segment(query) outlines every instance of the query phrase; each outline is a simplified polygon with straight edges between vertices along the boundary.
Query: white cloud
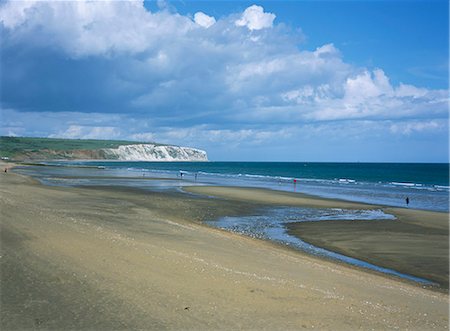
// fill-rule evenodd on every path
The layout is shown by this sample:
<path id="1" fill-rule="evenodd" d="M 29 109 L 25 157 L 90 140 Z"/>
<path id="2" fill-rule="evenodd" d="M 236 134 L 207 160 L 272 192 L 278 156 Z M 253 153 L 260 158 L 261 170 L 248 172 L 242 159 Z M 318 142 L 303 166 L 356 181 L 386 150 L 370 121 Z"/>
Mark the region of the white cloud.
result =
<path id="1" fill-rule="evenodd" d="M 318 57 L 325 57 L 329 56 L 332 57 L 336 56 L 340 56 L 340 53 L 338 49 L 332 44 L 326 44 L 324 45 L 319 47 L 314 51 L 314 55 Z"/>
<path id="2" fill-rule="evenodd" d="M 308 85 L 305 86 L 299 89 L 293 90 L 283 93 L 282 94 L 282 98 L 287 101 L 294 101 L 298 104 L 300 104 L 308 101 L 312 97 L 314 96 L 315 92 L 314 88 Z"/>
<path id="3" fill-rule="evenodd" d="M 395 119 L 445 115 L 448 102 L 447 92 L 443 90 L 429 90 L 408 85 L 402 84 L 396 87 L 392 85 L 383 70 L 377 69 L 372 71 L 366 70 L 355 75 L 350 75 L 342 84 L 342 94 L 336 93 L 327 84 L 307 89 L 309 98 L 305 98 L 305 92 L 301 90 L 286 91 L 282 96 L 287 101 L 294 101 L 298 104 L 305 103 L 310 106 L 311 111 L 307 114 L 307 118 L 317 120 L 368 119 Z"/>
<path id="4" fill-rule="evenodd" d="M 269 144 L 271 140 L 276 139 L 280 142 L 289 139 L 293 134 L 293 129 L 278 128 L 232 129 L 217 129 L 202 125 L 185 128 L 169 127 L 161 128 L 154 136 L 156 141 L 181 145 L 184 144 L 203 147 L 208 146 L 219 146 L 228 148 L 242 146 L 261 146 L 265 144 Z"/>
<path id="5" fill-rule="evenodd" d="M 210 16 L 207 15 L 202 12 L 197 12 L 194 16 L 194 21 L 199 25 L 205 28 L 208 28 L 216 23 L 216 21 L 214 17 Z"/>
<path id="6" fill-rule="evenodd" d="M 367 71 L 367 70 L 360 74 L 355 77 L 349 77 L 346 82 L 345 87 L 345 97 L 349 100 L 356 101 L 360 101 L 369 98 L 377 97 L 381 95 L 391 95 L 393 91 L 388 79 L 382 70 L 377 69 L 372 72 Z"/>
<path id="7" fill-rule="evenodd" d="M 250 30 L 259 30 L 272 27 L 274 20 L 276 16 L 274 14 L 265 12 L 262 6 L 252 5 L 245 10 L 241 16 L 242 17 L 234 22 L 238 26 L 246 26 Z"/>
<path id="8" fill-rule="evenodd" d="M 10 1 L 0 7 L 0 22 L 19 39 L 35 36 L 34 43 L 49 47 L 55 46 L 62 47 L 70 56 L 77 57 L 125 52 L 130 53 L 138 53 L 148 49 L 156 44 L 167 35 L 180 35 L 193 28 L 194 23 L 186 17 L 179 15 L 173 15 L 164 11 L 153 14 L 145 9 L 142 0 L 132 0 L 128 1 Z M 36 36 L 35 31 L 40 31 Z"/>
<path id="9" fill-rule="evenodd" d="M 0 21 L 5 27 L 9 29 L 13 29 L 24 23 L 27 19 L 27 11 L 35 5 L 36 1 L 30 1 L 5 2 L 0 9 Z"/>
<path id="10" fill-rule="evenodd" d="M 120 130 L 118 128 L 114 127 L 87 126 L 74 125 L 70 125 L 66 130 L 62 131 L 49 135 L 50 138 L 59 138 L 82 139 L 112 139 L 117 138 L 121 136 Z"/>
<path id="11" fill-rule="evenodd" d="M 396 96 L 401 97 L 407 97 L 418 98 L 426 96 L 428 92 L 428 90 L 424 88 L 418 88 L 414 86 L 406 84 L 400 84 L 398 88 L 396 90 Z"/>
<path id="12" fill-rule="evenodd" d="M 130 135 L 130 137 L 132 140 L 148 142 L 156 142 L 155 138 L 155 134 L 151 132 L 141 132 L 143 133 L 139 133 Z"/>
<path id="13" fill-rule="evenodd" d="M 447 128 L 447 121 L 439 120 L 433 120 L 429 121 L 408 121 L 404 122 L 394 123 L 390 126 L 390 131 L 393 133 L 397 133 L 405 135 L 409 135 L 416 132 L 431 132 L 442 131 Z"/>

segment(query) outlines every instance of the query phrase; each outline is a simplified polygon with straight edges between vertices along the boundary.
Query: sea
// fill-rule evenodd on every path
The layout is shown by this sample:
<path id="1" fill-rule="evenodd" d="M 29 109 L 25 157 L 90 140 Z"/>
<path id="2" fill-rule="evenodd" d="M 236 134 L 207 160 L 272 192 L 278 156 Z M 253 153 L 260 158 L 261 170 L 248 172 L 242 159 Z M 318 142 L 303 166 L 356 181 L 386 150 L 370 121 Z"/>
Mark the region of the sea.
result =
<path id="1" fill-rule="evenodd" d="M 128 186 L 145 190 L 174 191 L 183 192 L 183 186 L 208 185 L 253 187 L 309 194 L 321 197 L 367 203 L 382 206 L 391 206 L 443 212 L 449 212 L 449 163 L 333 163 L 293 162 L 159 162 L 115 161 L 54 161 L 45 163 L 46 167 L 38 166 L 19 167 L 15 171 L 35 177 L 46 185 L 79 186 Z M 209 225 L 257 238 L 269 240 L 317 255 L 404 278 L 421 283 L 429 283 L 429 281 L 378 266 L 311 245 L 287 233 L 286 224 L 292 222 L 340 220 L 370 220 L 375 221 L 386 220 L 395 221 L 395 216 L 385 213 L 383 209 L 364 210 L 329 208 L 303 208 L 281 206 L 262 209 L 254 215 L 242 217 L 224 217 L 220 219 L 207 221 Z M 159 180 L 147 180 L 150 178 L 159 178 Z"/>

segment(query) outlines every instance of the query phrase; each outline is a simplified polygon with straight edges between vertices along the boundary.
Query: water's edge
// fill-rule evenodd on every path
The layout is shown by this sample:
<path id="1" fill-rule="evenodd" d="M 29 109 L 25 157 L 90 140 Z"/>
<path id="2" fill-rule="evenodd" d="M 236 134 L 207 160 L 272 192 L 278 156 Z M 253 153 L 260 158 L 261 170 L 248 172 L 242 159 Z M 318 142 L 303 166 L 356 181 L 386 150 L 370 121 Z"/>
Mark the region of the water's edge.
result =
<path id="1" fill-rule="evenodd" d="M 282 220 L 290 214 L 290 222 L 302 220 L 306 221 L 322 221 L 326 219 L 343 220 L 364 220 L 395 219 L 394 215 L 386 214 L 380 210 L 347 210 L 332 208 L 316 209 L 292 207 L 280 207 L 276 208 L 267 208 L 263 214 L 251 216 L 237 217 L 226 217 L 216 220 L 210 220 L 205 223 L 209 226 L 223 229 L 240 234 L 273 242 L 316 256 L 345 263 L 357 267 L 382 273 L 429 286 L 439 285 L 426 279 L 402 273 L 395 270 L 375 265 L 365 261 L 350 257 L 319 247 L 310 244 L 297 237 L 288 234 Z M 77 179 L 72 181 L 68 178 L 64 178 L 61 173 L 52 174 L 52 171 L 46 172 L 40 172 L 45 167 L 41 167 L 36 171 L 28 171 L 31 167 L 19 167 L 13 171 L 38 179 L 44 185 L 69 186 L 98 185 L 98 178 L 94 179 L 88 177 L 85 173 L 79 173 Z M 175 190 L 187 194 L 191 194 L 182 190 L 183 181 L 169 181 L 165 178 L 161 178 L 144 187 L 132 186 L 149 190 Z M 135 178 L 120 177 L 120 180 L 114 180 L 114 176 L 110 178 L 105 176 L 106 182 L 100 180 L 101 184 L 107 186 L 119 186 Z M 99 172 L 99 168 L 89 168 L 82 170 Z M 48 167 L 55 171 L 58 167 Z M 208 183 L 197 183 L 201 185 L 208 185 Z M 66 171 L 70 167 L 64 167 Z M 74 173 L 81 169 L 77 168 Z M 186 184 L 193 184 L 186 181 Z"/>

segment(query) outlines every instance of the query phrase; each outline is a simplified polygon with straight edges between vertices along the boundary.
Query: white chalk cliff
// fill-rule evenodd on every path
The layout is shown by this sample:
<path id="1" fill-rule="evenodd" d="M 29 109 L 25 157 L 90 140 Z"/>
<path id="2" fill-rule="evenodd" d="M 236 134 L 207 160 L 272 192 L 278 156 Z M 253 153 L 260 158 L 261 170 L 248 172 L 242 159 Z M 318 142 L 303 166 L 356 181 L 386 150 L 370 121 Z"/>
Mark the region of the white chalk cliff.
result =
<path id="1" fill-rule="evenodd" d="M 102 149 L 106 159 L 111 159 L 127 161 L 208 161 L 207 154 L 205 151 L 188 147 L 184 147 L 164 145 L 144 144 L 134 144 L 130 145 L 122 145 L 116 148 L 106 149 Z"/>

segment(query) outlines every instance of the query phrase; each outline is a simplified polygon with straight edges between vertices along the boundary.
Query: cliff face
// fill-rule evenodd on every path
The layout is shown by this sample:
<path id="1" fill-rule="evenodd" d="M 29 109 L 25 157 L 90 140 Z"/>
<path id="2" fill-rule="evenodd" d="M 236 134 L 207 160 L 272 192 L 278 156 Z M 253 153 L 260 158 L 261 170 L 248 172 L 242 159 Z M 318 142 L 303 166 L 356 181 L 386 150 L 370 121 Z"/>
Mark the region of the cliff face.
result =
<path id="1" fill-rule="evenodd" d="M 102 149 L 106 159 L 133 161 L 208 161 L 206 152 L 198 149 L 185 147 L 171 146 L 147 144 L 134 144 L 132 145 L 123 145 L 116 148 L 106 149 Z"/>
<path id="2" fill-rule="evenodd" d="M 122 145 L 115 148 L 86 149 L 60 150 L 45 149 L 29 151 L 24 151 L 16 154 L 13 158 L 19 160 L 56 160 L 60 159 L 71 160 L 107 160 L 130 161 L 208 161 L 206 152 L 198 149 L 183 147 L 162 145 L 146 144 L 135 144 L 131 145 Z"/>

